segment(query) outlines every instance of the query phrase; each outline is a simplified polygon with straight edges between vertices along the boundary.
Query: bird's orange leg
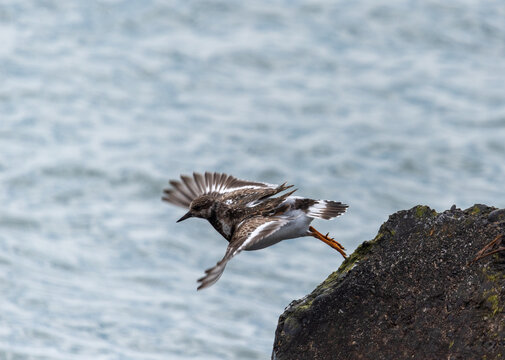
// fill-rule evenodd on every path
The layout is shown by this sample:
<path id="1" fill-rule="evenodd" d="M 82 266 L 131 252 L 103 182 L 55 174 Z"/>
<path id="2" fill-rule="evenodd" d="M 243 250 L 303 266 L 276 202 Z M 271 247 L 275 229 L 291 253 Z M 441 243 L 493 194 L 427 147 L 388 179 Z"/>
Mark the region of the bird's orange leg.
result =
<path id="1" fill-rule="evenodd" d="M 322 241 L 339 252 L 344 258 L 348 258 L 345 252 L 345 248 L 338 242 L 332 238 L 329 237 L 329 233 L 325 235 L 324 235 L 311 226 L 309 227 L 310 235 Z"/>

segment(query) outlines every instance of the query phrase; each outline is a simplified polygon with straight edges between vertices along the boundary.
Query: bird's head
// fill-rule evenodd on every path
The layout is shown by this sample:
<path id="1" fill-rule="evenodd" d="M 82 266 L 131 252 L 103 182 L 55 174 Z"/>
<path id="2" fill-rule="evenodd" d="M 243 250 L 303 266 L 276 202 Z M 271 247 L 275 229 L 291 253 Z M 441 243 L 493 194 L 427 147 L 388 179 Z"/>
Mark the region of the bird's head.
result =
<path id="1" fill-rule="evenodd" d="M 191 217 L 195 217 L 207 219 L 211 216 L 213 206 L 215 202 L 213 198 L 209 196 L 204 195 L 196 198 L 191 202 L 189 211 L 176 222 L 182 221 Z"/>

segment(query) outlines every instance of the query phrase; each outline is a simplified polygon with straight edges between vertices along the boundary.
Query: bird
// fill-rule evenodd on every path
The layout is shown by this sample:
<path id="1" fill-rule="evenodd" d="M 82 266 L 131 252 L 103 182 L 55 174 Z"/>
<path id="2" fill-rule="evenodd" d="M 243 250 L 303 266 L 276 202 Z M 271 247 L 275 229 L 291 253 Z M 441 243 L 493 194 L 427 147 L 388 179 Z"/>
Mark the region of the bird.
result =
<path id="1" fill-rule="evenodd" d="M 169 180 L 170 187 L 163 190 L 162 200 L 188 210 L 176 223 L 193 217 L 205 219 L 229 242 L 224 256 L 215 266 L 206 270 L 204 276 L 198 279 L 197 291 L 206 288 L 217 282 L 223 273 L 228 262 L 235 256 L 245 250 L 257 250 L 265 248 L 287 239 L 310 236 L 322 241 L 339 252 L 346 259 L 345 248 L 328 234 L 324 235 L 310 225 L 314 219 L 330 220 L 344 213 L 349 206 L 340 202 L 328 200 L 316 200 L 292 195 L 297 189 L 292 190 L 293 185 L 286 185 L 286 182 L 280 185 L 253 181 L 243 180 L 224 173 L 212 172 L 198 173 L 194 172 L 193 176 L 181 175 L 179 180 Z"/>

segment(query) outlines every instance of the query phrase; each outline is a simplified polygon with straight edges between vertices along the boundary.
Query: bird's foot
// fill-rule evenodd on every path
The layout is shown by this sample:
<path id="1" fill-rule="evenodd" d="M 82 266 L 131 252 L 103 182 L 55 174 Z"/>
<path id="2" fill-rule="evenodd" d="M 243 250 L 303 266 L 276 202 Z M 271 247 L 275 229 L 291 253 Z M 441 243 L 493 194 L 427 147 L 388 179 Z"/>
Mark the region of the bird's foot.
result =
<path id="1" fill-rule="evenodd" d="M 338 242 L 334 239 L 329 237 L 329 232 L 325 235 L 324 235 L 311 226 L 309 228 L 310 235 L 322 241 L 339 252 L 344 258 L 348 258 L 345 252 L 345 248 Z"/>

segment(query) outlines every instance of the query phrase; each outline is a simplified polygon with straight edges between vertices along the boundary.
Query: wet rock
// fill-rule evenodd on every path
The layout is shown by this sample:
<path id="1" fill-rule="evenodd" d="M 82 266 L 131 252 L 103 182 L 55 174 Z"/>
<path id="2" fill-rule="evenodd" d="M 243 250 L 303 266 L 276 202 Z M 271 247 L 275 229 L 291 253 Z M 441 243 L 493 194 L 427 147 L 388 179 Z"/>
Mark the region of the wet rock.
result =
<path id="1" fill-rule="evenodd" d="M 426 206 L 417 206 L 407 211 L 400 211 L 390 216 L 373 240 L 364 242 L 343 264 L 310 294 L 291 303 L 280 317 L 275 336 L 272 358 L 278 360 L 315 359 L 505 359 L 505 252 L 499 252 L 473 262 L 477 253 L 501 234 L 505 234 L 505 222 L 493 221 L 496 209 L 482 204 L 463 210 L 454 207 L 440 214 Z"/>

